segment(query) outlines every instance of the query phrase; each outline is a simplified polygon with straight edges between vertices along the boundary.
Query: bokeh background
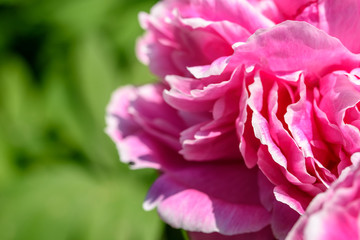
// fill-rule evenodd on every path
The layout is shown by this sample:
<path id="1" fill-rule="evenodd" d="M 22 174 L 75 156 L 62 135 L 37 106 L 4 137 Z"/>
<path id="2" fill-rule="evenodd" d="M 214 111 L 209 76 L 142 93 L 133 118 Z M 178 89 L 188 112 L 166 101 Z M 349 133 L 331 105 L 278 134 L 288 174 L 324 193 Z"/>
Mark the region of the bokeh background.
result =
<path id="1" fill-rule="evenodd" d="M 0 240 L 150 240 L 169 239 L 173 240 L 185 238 L 183 233 L 163 224 L 159 219 L 155 211 L 145 212 L 142 208 L 142 202 L 149 187 L 156 177 L 156 172 L 149 170 L 130 171 L 128 167 L 120 162 L 114 144 L 104 132 L 105 124 L 105 109 L 112 93 L 117 87 L 127 84 L 140 84 L 156 80 L 145 67 L 137 61 L 134 51 L 135 41 L 143 32 L 138 23 L 137 16 L 139 11 L 148 11 L 157 0 L 0 0 Z"/>

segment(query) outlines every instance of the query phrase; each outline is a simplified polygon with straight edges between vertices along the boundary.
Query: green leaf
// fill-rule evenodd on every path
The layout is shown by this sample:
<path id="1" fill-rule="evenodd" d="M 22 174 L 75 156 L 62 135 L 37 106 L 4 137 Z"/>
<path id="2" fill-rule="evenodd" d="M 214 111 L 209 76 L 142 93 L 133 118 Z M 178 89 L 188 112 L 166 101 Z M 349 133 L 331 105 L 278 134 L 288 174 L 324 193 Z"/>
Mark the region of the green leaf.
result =
<path id="1" fill-rule="evenodd" d="M 96 180 L 80 169 L 70 165 L 60 168 L 37 171 L 19 180 L 7 188 L 0 191 L 0 206 L 2 206 L 0 213 L 0 239 L 5 240 L 15 239 L 38 240 L 63 240 L 67 239 L 88 240 L 120 240 L 124 239 L 145 240 L 158 240 L 162 225 L 155 212 L 144 212 L 141 207 L 145 189 L 142 184 L 129 178 L 117 178 L 105 180 Z"/>

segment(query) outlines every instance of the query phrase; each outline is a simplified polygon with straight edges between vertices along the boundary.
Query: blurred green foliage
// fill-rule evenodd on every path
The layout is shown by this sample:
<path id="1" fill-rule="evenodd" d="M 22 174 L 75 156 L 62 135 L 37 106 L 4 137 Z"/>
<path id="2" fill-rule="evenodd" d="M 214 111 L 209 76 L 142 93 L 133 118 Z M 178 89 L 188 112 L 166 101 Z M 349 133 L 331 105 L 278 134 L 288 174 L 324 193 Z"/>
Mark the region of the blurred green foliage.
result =
<path id="1" fill-rule="evenodd" d="M 119 162 L 115 146 L 104 132 L 105 124 L 105 109 L 112 92 L 121 85 L 130 84 L 139 84 L 155 80 L 146 67 L 141 65 L 136 59 L 134 51 L 135 39 L 143 33 L 137 22 L 138 11 L 148 11 L 156 0 L 62 0 L 0 0 L 0 240 L 7 240 L 98 240 L 136 240 L 181 239 L 179 232 L 163 225 L 154 211 L 148 212 L 143 211 L 141 206 L 147 190 L 156 177 L 156 173 L 151 170 L 130 171 L 126 165 Z"/>

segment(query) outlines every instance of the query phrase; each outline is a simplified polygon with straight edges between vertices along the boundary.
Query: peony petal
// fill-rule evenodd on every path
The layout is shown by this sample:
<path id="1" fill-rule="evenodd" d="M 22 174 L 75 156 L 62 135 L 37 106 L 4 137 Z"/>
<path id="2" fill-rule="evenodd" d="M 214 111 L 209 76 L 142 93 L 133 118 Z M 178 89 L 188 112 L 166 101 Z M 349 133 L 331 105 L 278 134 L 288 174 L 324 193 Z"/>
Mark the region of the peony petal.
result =
<path id="1" fill-rule="evenodd" d="M 298 144 L 294 141 L 293 136 L 288 133 L 285 129 L 283 124 L 278 118 L 278 105 L 284 104 L 286 106 L 286 102 L 289 102 L 289 94 L 287 94 L 287 89 L 283 87 L 280 83 L 275 82 L 273 87 L 270 90 L 268 96 L 268 105 L 269 125 L 271 136 L 276 144 L 280 148 L 282 153 L 287 157 L 287 169 L 289 173 L 293 174 L 296 178 L 301 179 L 301 181 L 304 185 L 308 185 L 308 183 L 314 183 L 316 179 L 308 173 L 306 169 L 305 158 L 303 154 L 300 150 Z M 284 115 L 280 113 L 280 118 Z M 291 181 L 289 177 L 287 178 Z M 265 79 L 263 82 L 267 80 Z"/>
<path id="2" fill-rule="evenodd" d="M 216 232 L 226 235 L 232 235 L 251 232 L 260 230 L 269 223 L 270 213 L 261 205 L 258 194 L 257 169 L 248 170 L 244 165 L 226 164 L 221 165 L 211 164 L 194 166 L 171 172 L 166 173 L 156 180 L 149 192 L 143 207 L 148 210 L 157 207 L 160 215 L 167 223 L 176 228 L 182 228 L 188 231 L 201 232 L 207 233 Z"/>
<path id="3" fill-rule="evenodd" d="M 263 93 L 269 90 L 261 84 L 266 84 L 266 81 L 261 81 L 260 76 L 254 78 L 255 79 L 254 83 L 249 86 L 250 95 L 249 102 L 249 106 L 253 112 L 252 115 L 252 124 L 255 137 L 259 139 L 263 146 L 262 151 L 267 151 L 269 154 L 262 153 L 258 158 L 260 167 L 271 181 L 276 184 L 281 184 L 281 180 L 274 171 L 275 166 L 283 173 L 288 181 L 297 185 L 301 184 L 309 191 L 313 191 L 311 185 L 316 179 L 307 173 L 305 167 L 305 160 L 300 151 L 293 140 L 285 130 L 280 122 L 275 116 L 277 103 L 277 96 L 274 91 L 271 91 L 270 96 L 271 101 L 267 104 L 270 108 L 273 104 L 273 109 L 268 109 L 270 121 L 269 121 L 261 114 L 264 110 L 262 105 L 267 103 L 263 99 Z M 272 168 L 266 167 L 262 164 L 273 164 Z M 273 162 L 276 164 L 268 163 L 264 163 L 267 161 Z M 277 88 L 276 82 L 274 87 Z"/>
<path id="4" fill-rule="evenodd" d="M 220 233 L 212 233 L 208 234 L 199 232 L 188 232 L 188 235 L 191 240 L 242 240 L 250 240 L 248 239 L 255 240 L 274 240 L 274 236 L 273 235 L 270 227 L 267 227 L 259 231 L 251 233 L 247 233 L 236 235 L 229 236 L 218 234 Z"/>
<path id="5" fill-rule="evenodd" d="M 138 130 L 138 125 L 134 121 L 132 115 L 128 111 L 130 106 L 130 102 L 136 95 L 136 88 L 131 86 L 124 86 L 113 93 L 109 104 L 106 110 L 107 113 L 106 118 L 107 127 L 105 131 L 114 141 L 120 140 Z"/>
<path id="6" fill-rule="evenodd" d="M 273 0 L 278 7 L 281 12 L 286 16 L 290 18 L 294 18 L 297 15 L 308 5 L 314 2 L 313 0 Z"/>
<path id="7" fill-rule="evenodd" d="M 173 107 L 179 110 L 191 112 L 207 111 L 211 112 L 214 104 L 217 100 L 228 93 L 232 89 L 242 84 L 244 76 L 242 68 L 240 65 L 235 71 L 226 73 L 219 76 L 212 76 L 200 80 L 175 76 L 167 76 L 166 80 L 169 84 L 171 88 L 164 91 L 164 98 L 167 103 Z"/>
<path id="8" fill-rule="evenodd" d="M 178 140 L 181 130 L 184 125 L 181 118 L 177 116 L 177 112 L 165 103 L 162 97 L 162 91 L 164 86 L 160 84 L 149 84 L 137 88 L 128 86 L 121 88 L 114 93 L 107 109 L 107 126 L 106 131 L 116 144 L 120 154 L 121 161 L 130 164 L 132 168 L 149 168 L 164 169 L 172 167 L 178 163 L 181 157 L 177 152 L 180 148 L 180 144 Z M 152 111 L 154 107 L 159 111 Z M 170 157 L 174 161 L 167 161 Z"/>
<path id="9" fill-rule="evenodd" d="M 222 21 L 209 21 L 202 18 L 182 18 L 181 21 L 183 24 L 189 26 L 195 30 L 196 29 L 202 28 L 206 30 L 211 32 L 212 31 L 216 32 L 222 38 L 226 40 L 227 44 L 227 47 L 231 46 L 236 42 L 242 41 L 246 41 L 251 34 L 243 27 L 242 26 L 232 22 L 226 20 Z M 226 46 L 224 43 L 223 47 Z"/>
<path id="10" fill-rule="evenodd" d="M 275 187 L 274 191 L 275 197 L 278 201 L 283 203 L 287 205 L 294 210 L 300 214 L 304 214 L 306 208 L 310 202 L 312 198 L 312 196 L 310 196 L 298 190 L 293 186 L 289 187 L 284 185 L 279 185 Z"/>
<path id="11" fill-rule="evenodd" d="M 263 206 L 269 211 L 270 211 L 273 209 L 274 201 L 276 201 L 275 198 L 273 191 L 274 190 L 274 186 L 267 178 L 263 173 L 264 172 L 259 171 L 258 174 L 258 180 L 260 200 Z"/>
<path id="12" fill-rule="evenodd" d="M 360 34 L 360 21 L 357 20 L 360 19 L 360 2 L 357 0 L 328 0 L 323 3 L 324 20 L 320 23 L 320 27 L 326 31 L 332 36 L 337 38 L 351 51 L 355 53 L 360 53 L 360 43 L 358 37 Z"/>
<path id="13" fill-rule="evenodd" d="M 274 1 L 275 0 L 248 0 L 256 9 L 269 19 L 273 21 L 275 23 L 279 23 L 285 20 L 283 13 L 281 13 L 278 7 Z"/>
<path id="14" fill-rule="evenodd" d="M 130 103 L 128 111 L 132 116 L 134 121 L 138 124 L 140 128 L 174 149 L 179 151 L 180 147 L 178 141 L 179 133 L 185 128 L 185 124 L 177 114 L 177 112 L 167 104 L 165 102 L 162 96 L 162 91 L 164 90 L 164 86 L 160 84 L 148 84 L 137 88 L 135 95 Z M 152 110 L 156 107 L 156 111 Z M 123 101 L 124 99 L 119 100 Z"/>
<path id="15" fill-rule="evenodd" d="M 360 175 L 358 162 L 355 162 L 355 165 L 349 167 L 344 170 L 339 177 L 330 187 L 327 191 L 316 196 L 307 209 L 305 214 L 300 218 L 286 238 L 288 240 L 293 240 L 302 239 L 306 240 L 317 239 L 323 240 L 328 239 L 332 240 L 341 239 L 359 239 L 359 222 L 360 202 L 359 198 L 360 194 Z"/>
<path id="16" fill-rule="evenodd" d="M 313 215 L 309 217 L 308 224 L 304 230 L 304 239 L 310 240 L 311 239 L 326 240 L 349 239 L 359 239 L 359 235 L 358 230 L 356 224 L 354 224 L 357 220 L 353 218 L 350 214 L 345 212 L 341 209 L 334 207 L 331 211 L 326 211 L 318 213 Z M 341 231 L 338 230 L 341 229 Z"/>
<path id="17" fill-rule="evenodd" d="M 256 139 L 251 122 L 252 116 L 251 114 L 247 120 L 246 121 L 244 126 L 238 119 L 237 122 L 238 130 L 238 135 L 242 136 L 241 137 L 241 140 L 239 144 L 239 148 L 242 155 L 245 163 L 248 168 L 253 168 L 258 162 L 258 150 L 260 147 L 261 142 L 257 137 Z M 241 128 L 244 129 L 241 133 Z"/>
<path id="18" fill-rule="evenodd" d="M 274 202 L 271 224 L 272 229 L 276 239 L 284 239 L 300 216 L 300 214 L 292 209 L 287 205 L 277 201 Z"/>
<path id="19" fill-rule="evenodd" d="M 259 64 L 263 69 L 274 72 L 278 74 L 288 74 L 300 70 L 315 75 L 321 75 L 330 70 L 336 70 L 340 65 L 342 69 L 350 70 L 359 65 L 360 56 L 352 53 L 342 45 L 339 40 L 326 34 L 326 33 L 307 23 L 303 22 L 290 21 L 286 21 L 266 30 L 259 30 L 249 38 L 247 42 L 236 47 L 234 55 L 229 59 L 228 67 L 233 67 L 243 63 L 250 65 Z"/>
<path id="20" fill-rule="evenodd" d="M 219 75 L 223 72 L 227 65 L 229 58 L 229 57 L 225 56 L 227 57 L 221 57 L 217 59 L 214 61 L 209 65 L 200 66 L 188 67 L 188 69 L 192 75 L 196 78 L 205 78 L 214 75 Z"/>
<path id="21" fill-rule="evenodd" d="M 193 161 L 202 161 L 230 159 L 240 159 L 241 157 L 238 147 L 238 139 L 232 119 L 222 118 L 206 123 L 195 125 L 182 132 L 180 140 L 182 144 L 182 148 L 179 153 L 183 155 L 185 159 Z"/>
<path id="22" fill-rule="evenodd" d="M 213 21 L 217 21 L 223 19 L 225 15 L 227 20 L 236 23 L 248 30 L 250 33 L 254 33 L 257 29 L 262 28 L 267 28 L 273 26 L 274 24 L 271 20 L 262 15 L 256 8 L 247 1 L 229 0 L 225 1 L 213 0 L 192 0 L 194 7 L 204 16 L 209 16 L 208 18 Z"/>
<path id="23" fill-rule="evenodd" d="M 342 72 L 337 72 L 328 75 L 321 80 L 321 84 L 320 91 L 324 96 L 321 101 L 319 108 L 323 110 L 326 114 L 330 122 L 336 124 L 341 129 L 344 141 L 344 147 L 348 152 L 352 153 L 360 151 L 359 143 L 360 141 L 360 130 L 356 127 L 350 124 L 346 124 L 344 121 L 346 110 L 352 108 L 360 102 L 360 88 L 350 80 L 350 76 L 346 73 Z"/>
<path id="24" fill-rule="evenodd" d="M 146 168 L 150 168 L 161 169 L 161 163 L 164 159 L 164 154 L 157 151 L 160 149 L 160 145 L 144 132 L 139 132 L 139 133 L 131 135 L 120 141 L 116 142 L 117 147 L 119 152 L 121 161 L 130 165 L 133 169 Z"/>

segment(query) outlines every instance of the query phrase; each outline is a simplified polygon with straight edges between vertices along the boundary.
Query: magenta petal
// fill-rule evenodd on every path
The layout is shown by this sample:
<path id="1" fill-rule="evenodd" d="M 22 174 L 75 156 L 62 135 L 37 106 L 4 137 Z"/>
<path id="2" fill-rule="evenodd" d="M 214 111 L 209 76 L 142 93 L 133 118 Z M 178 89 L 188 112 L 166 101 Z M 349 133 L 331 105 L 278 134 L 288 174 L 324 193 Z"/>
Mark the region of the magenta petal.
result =
<path id="1" fill-rule="evenodd" d="M 196 125 L 182 132 L 180 140 L 182 143 L 182 148 L 179 153 L 183 155 L 185 159 L 195 161 L 221 160 L 226 159 L 237 159 L 241 158 L 239 149 L 238 148 L 238 139 L 235 131 L 235 127 L 229 120 L 225 119 L 221 119 L 219 120 L 215 120 L 211 122 Z"/>
<path id="2" fill-rule="evenodd" d="M 296 240 L 300 239 L 309 240 L 315 239 L 328 240 L 347 239 L 352 240 L 359 239 L 360 235 L 359 219 L 360 213 L 360 181 L 359 162 L 355 161 L 355 165 L 349 167 L 344 170 L 339 177 L 330 187 L 327 191 L 316 196 L 310 204 L 305 213 L 297 222 L 286 238 L 288 240 Z M 353 159 L 359 157 L 353 155 Z"/>
<path id="3" fill-rule="evenodd" d="M 355 82 L 351 82 L 351 75 L 340 71 L 328 75 L 321 80 L 321 86 L 320 91 L 323 95 L 319 108 L 325 112 L 330 122 L 337 125 L 341 130 L 344 141 L 344 147 L 348 152 L 352 153 L 360 151 L 359 143 L 360 141 L 360 129 L 350 123 L 345 123 L 345 114 L 347 110 L 354 110 L 353 114 L 354 114 L 356 120 L 358 110 L 356 106 L 360 101 L 360 88 L 358 84 L 359 80 L 356 78 Z"/>
<path id="4" fill-rule="evenodd" d="M 210 32 L 214 31 L 226 41 L 228 45 L 223 43 L 222 46 L 217 46 L 221 48 L 230 46 L 236 42 L 242 41 L 246 41 L 249 36 L 251 35 L 248 30 L 241 26 L 233 22 L 225 21 L 227 20 L 221 21 L 208 21 L 202 18 L 185 18 L 180 20 L 183 24 L 191 27 L 195 30 L 201 28 Z M 217 52 L 223 52 L 219 48 Z M 204 47 L 207 45 L 203 42 Z"/>
<path id="5" fill-rule="evenodd" d="M 114 92 L 111 98 L 111 100 L 107 108 L 107 114 L 106 118 L 107 126 L 106 131 L 109 136 L 112 137 L 113 141 L 118 141 L 138 130 L 138 127 L 128 110 L 131 104 L 131 99 L 136 96 L 136 88 L 131 86 L 126 86 L 119 89 Z"/>
<path id="6" fill-rule="evenodd" d="M 190 112 L 211 111 L 215 101 L 227 94 L 232 88 L 235 88 L 243 82 L 243 71 L 241 66 L 232 72 L 228 72 L 219 76 L 211 76 L 200 80 L 196 79 L 186 78 L 178 76 L 167 76 L 166 80 L 169 84 L 171 88 L 164 91 L 164 98 L 167 103 L 176 109 Z"/>
<path id="7" fill-rule="evenodd" d="M 141 168 L 150 168 L 161 169 L 161 162 L 163 162 L 164 156 L 163 154 L 159 154 L 158 150 L 160 149 L 160 145 L 144 132 L 140 131 L 140 132 L 127 137 L 121 141 L 117 142 L 117 147 L 119 151 L 121 161 L 130 164 L 134 169 Z"/>
<path id="8" fill-rule="evenodd" d="M 270 227 L 267 227 L 259 231 L 251 233 L 247 233 L 229 236 L 218 234 L 220 233 L 212 233 L 208 234 L 199 232 L 188 232 L 188 235 L 191 240 L 274 240 L 274 236 L 273 235 Z"/>
<path id="9" fill-rule="evenodd" d="M 324 71 L 335 70 L 340 66 L 344 69 L 350 70 L 359 65 L 360 56 L 353 54 L 346 48 L 342 44 L 339 40 L 331 36 L 311 25 L 305 22 L 290 21 L 286 21 L 271 28 L 266 30 L 262 29 L 253 34 L 245 44 L 240 44 L 235 49 L 235 54 L 231 57 L 229 65 L 238 65 L 242 63 L 249 65 L 259 64 L 263 68 L 278 74 L 287 74 L 302 70 L 311 74 L 322 75 Z M 328 69 L 330 65 L 334 69 Z"/>
<path id="10" fill-rule="evenodd" d="M 288 181 L 296 185 L 303 185 L 311 190 L 311 184 L 315 182 L 316 179 L 306 172 L 305 165 L 305 160 L 296 144 L 286 131 L 279 120 L 276 118 L 277 104 L 277 94 L 275 90 L 278 88 L 276 83 L 271 91 L 271 100 L 269 104 L 269 121 L 261 114 L 263 107 L 263 92 L 265 91 L 261 81 L 260 77 L 256 77 L 254 83 L 249 86 L 250 95 L 249 102 L 249 107 L 253 110 L 252 119 L 252 126 L 255 136 L 259 139 L 263 146 L 261 150 L 267 152 L 258 152 L 258 158 L 259 166 L 267 177 L 275 184 L 281 184 L 282 178 L 275 173 L 280 170 L 284 174 Z M 278 170 L 273 169 L 275 165 Z M 270 163 L 273 167 L 269 167 Z"/>
<path id="11" fill-rule="evenodd" d="M 149 193 L 144 204 L 144 208 L 149 210 L 157 206 L 160 217 L 165 221 L 175 228 L 182 228 L 188 231 L 201 232 L 207 233 L 216 232 L 226 235 L 232 235 L 257 231 L 269 224 L 270 218 L 270 213 L 261 205 L 257 188 L 257 169 L 248 170 L 244 165 L 227 164 L 217 165 L 200 165 L 202 166 L 179 169 L 175 172 L 170 172 L 166 173 L 156 180 Z"/>
<path id="12" fill-rule="evenodd" d="M 357 0 L 326 0 L 324 4 L 324 12 L 325 14 L 323 22 L 320 23 L 320 28 L 322 28 L 326 31 L 331 35 L 337 38 L 350 50 L 355 53 L 360 53 L 360 45 L 358 36 L 360 35 L 360 2 Z"/>
<path id="13" fill-rule="evenodd" d="M 132 87 L 128 86 L 121 88 L 114 93 L 108 106 L 106 119 L 108 124 L 106 131 L 114 141 L 120 153 L 121 161 L 125 162 L 130 164 L 132 168 L 152 168 L 161 169 L 170 167 L 177 163 L 180 157 L 177 152 L 180 148 L 180 144 L 177 139 L 180 135 L 181 130 L 184 124 L 179 116 L 177 116 L 177 112 L 165 103 L 162 97 L 162 91 L 164 86 L 160 84 L 150 84 L 139 87 Z M 170 157 L 173 161 L 167 161 Z M 153 111 L 154 108 L 159 111 Z"/>
<path id="14" fill-rule="evenodd" d="M 294 187 L 290 187 L 283 185 L 279 185 L 274 188 L 274 190 L 275 198 L 280 202 L 281 202 L 287 205 L 291 208 L 293 209 L 300 214 L 304 214 L 306 206 L 309 204 L 312 198 L 311 196 L 305 194 Z"/>
<path id="15" fill-rule="evenodd" d="M 255 137 L 252 127 L 251 120 L 250 118 L 243 124 L 238 118 L 237 122 L 239 123 L 237 126 L 240 137 L 241 135 L 241 140 L 239 146 L 240 151 L 244 159 L 245 164 L 250 168 L 255 167 L 258 161 L 258 154 L 257 152 L 259 148 L 261 143 L 260 140 Z"/>
<path id="16" fill-rule="evenodd" d="M 227 57 L 221 57 L 215 60 L 209 65 L 200 66 L 190 67 L 188 69 L 192 75 L 196 78 L 204 78 L 208 77 L 212 75 L 219 75 L 223 72 L 227 65 L 229 57 L 225 56 Z"/>
<path id="17" fill-rule="evenodd" d="M 299 14 L 302 9 L 306 6 L 315 1 L 309 0 L 273 0 L 278 7 L 282 13 L 288 17 L 294 17 L 298 14 Z"/>
<path id="18" fill-rule="evenodd" d="M 274 202 L 272 218 L 272 223 L 271 225 L 273 232 L 277 239 L 284 239 L 300 216 L 300 214 L 292 209 L 287 205 L 277 201 L 275 202 Z"/>
<path id="19" fill-rule="evenodd" d="M 317 213 L 310 217 L 308 221 L 309 227 L 304 228 L 304 239 L 308 239 L 329 240 L 343 239 L 354 240 L 359 239 L 359 235 L 357 225 L 353 223 L 358 221 L 350 214 L 338 209 L 334 208 L 330 210 L 332 211 Z M 313 228 L 316 227 L 316 230 Z"/>
<path id="20" fill-rule="evenodd" d="M 266 17 L 252 5 L 248 1 L 228 0 L 224 1 L 214 0 L 192 0 L 193 4 L 198 8 L 199 12 L 202 12 L 204 16 L 209 16 L 211 20 L 216 21 L 226 18 L 226 20 L 236 23 L 245 28 L 251 33 L 255 32 L 257 29 L 270 27 L 274 25 L 274 23 Z"/>
<path id="21" fill-rule="evenodd" d="M 116 141 L 120 141 L 125 137 L 141 130 L 151 135 L 156 139 L 162 141 L 176 150 L 178 150 L 180 146 L 177 140 L 179 134 L 184 128 L 184 123 L 173 108 L 166 104 L 162 97 L 162 93 L 164 86 L 160 84 L 149 84 L 139 87 L 124 87 L 116 91 L 113 95 L 110 103 L 107 109 L 107 120 L 108 126 L 106 132 Z M 155 107 L 158 111 L 152 111 Z"/>

